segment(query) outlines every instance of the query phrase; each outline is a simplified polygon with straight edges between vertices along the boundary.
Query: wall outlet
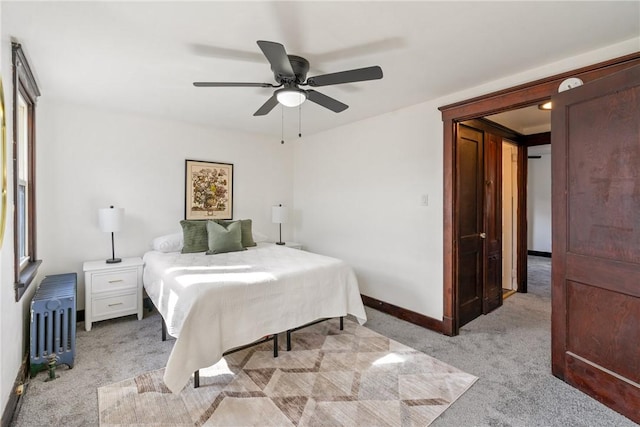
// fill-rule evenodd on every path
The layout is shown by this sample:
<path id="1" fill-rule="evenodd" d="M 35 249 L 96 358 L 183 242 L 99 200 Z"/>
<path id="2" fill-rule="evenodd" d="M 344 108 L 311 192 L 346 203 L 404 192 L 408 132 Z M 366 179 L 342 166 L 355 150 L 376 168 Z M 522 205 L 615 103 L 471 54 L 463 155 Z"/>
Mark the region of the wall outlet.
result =
<path id="1" fill-rule="evenodd" d="M 428 194 L 425 194 L 421 195 L 421 205 L 424 206 L 428 206 Z"/>

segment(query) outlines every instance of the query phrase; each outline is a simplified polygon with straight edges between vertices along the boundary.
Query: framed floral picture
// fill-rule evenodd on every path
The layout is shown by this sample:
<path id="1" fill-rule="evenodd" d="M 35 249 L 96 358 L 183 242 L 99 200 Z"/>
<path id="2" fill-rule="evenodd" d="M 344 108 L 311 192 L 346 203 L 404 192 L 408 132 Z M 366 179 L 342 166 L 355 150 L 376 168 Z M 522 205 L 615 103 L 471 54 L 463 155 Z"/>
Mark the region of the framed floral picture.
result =
<path id="1" fill-rule="evenodd" d="M 233 164 L 190 160 L 186 160 L 185 175 L 185 219 L 189 220 L 212 219 L 233 219 Z"/>

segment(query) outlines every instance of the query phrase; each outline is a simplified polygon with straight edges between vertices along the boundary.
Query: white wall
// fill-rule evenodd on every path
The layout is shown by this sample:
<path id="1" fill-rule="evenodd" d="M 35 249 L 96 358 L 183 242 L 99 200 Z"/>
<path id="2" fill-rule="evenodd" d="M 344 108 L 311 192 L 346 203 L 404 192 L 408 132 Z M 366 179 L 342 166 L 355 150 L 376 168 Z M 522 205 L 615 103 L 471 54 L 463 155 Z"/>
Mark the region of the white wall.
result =
<path id="1" fill-rule="evenodd" d="M 341 257 L 354 266 L 363 294 L 440 320 L 443 314 L 442 167 L 443 125 L 438 107 L 620 56 L 637 51 L 640 39 L 634 39 L 505 78 L 428 102 L 303 138 L 295 147 L 294 203 L 298 220 L 295 227 L 296 238 L 310 250 Z M 429 195 L 429 207 L 420 206 L 421 194 Z"/>
<path id="2" fill-rule="evenodd" d="M 551 189 L 551 146 L 548 144 L 537 147 L 532 147 L 527 151 L 530 156 L 541 156 L 541 158 L 532 158 L 528 160 L 527 218 L 528 228 L 528 250 L 544 252 L 551 252 Z"/>
<path id="3" fill-rule="evenodd" d="M 425 298 L 425 286 L 417 286 L 427 277 L 436 288 L 442 284 L 442 185 L 438 180 L 442 175 L 442 136 L 439 128 L 432 126 L 424 118 L 430 116 L 429 105 L 421 104 L 416 106 L 308 137 L 295 146 L 295 181 L 296 238 L 310 250 L 344 259 L 356 269 L 362 293 L 422 313 L 438 313 L 442 305 L 442 298 Z M 421 204 L 422 194 L 428 196 L 428 207 Z"/>
<path id="4" fill-rule="evenodd" d="M 101 232 L 97 224 L 97 209 L 111 205 L 125 208 L 125 224 L 123 230 L 115 235 L 116 257 L 142 256 L 152 239 L 160 235 L 181 230 L 179 222 L 184 216 L 185 159 L 226 162 L 234 164 L 233 218 L 252 218 L 255 229 L 276 238 L 277 226 L 271 223 L 271 206 L 277 203 L 292 204 L 292 149 L 290 144 L 281 145 L 279 139 L 247 134 L 225 132 L 179 122 L 100 110 L 49 100 L 43 95 L 38 107 L 38 243 L 39 257 L 43 259 L 42 274 L 82 272 L 82 261 L 106 259 L 111 256 L 110 234 Z M 84 279 L 79 277 L 78 307 L 84 308 Z M 283 226 L 283 239 L 290 235 L 289 228 Z"/>

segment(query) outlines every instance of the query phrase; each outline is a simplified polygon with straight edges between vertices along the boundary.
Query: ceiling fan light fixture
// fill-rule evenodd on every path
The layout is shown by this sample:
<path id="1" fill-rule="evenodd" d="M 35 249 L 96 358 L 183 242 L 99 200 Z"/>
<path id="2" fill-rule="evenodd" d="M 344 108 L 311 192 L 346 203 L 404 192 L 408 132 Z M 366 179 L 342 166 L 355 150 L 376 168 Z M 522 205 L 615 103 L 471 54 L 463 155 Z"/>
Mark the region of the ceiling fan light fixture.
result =
<path id="1" fill-rule="evenodd" d="M 303 90 L 295 88 L 284 88 L 276 91 L 276 97 L 279 103 L 287 107 L 296 107 L 303 103 L 306 99 L 306 92 Z"/>

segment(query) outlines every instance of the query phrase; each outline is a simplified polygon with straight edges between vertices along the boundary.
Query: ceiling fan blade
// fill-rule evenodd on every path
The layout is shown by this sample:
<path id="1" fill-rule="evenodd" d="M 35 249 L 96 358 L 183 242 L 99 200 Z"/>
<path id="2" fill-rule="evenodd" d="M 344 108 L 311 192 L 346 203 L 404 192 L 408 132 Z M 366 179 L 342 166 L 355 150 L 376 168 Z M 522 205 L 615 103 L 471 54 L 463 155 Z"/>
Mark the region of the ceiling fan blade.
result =
<path id="1" fill-rule="evenodd" d="M 257 116 L 262 116 L 268 114 L 278 103 L 278 101 L 276 95 L 274 94 L 252 115 Z"/>
<path id="2" fill-rule="evenodd" d="M 285 49 L 283 45 L 279 43 L 259 40 L 257 43 L 270 63 L 271 65 L 271 69 L 278 75 L 290 78 L 295 78 L 295 74 L 293 70 Z"/>
<path id="3" fill-rule="evenodd" d="M 364 68 L 345 71 L 321 75 L 308 78 L 306 84 L 313 87 L 332 85 L 379 79 L 383 77 L 382 69 L 378 66 L 373 66 Z"/>
<path id="4" fill-rule="evenodd" d="M 261 87 L 265 88 L 270 87 L 278 87 L 268 83 L 253 83 L 231 82 L 194 82 L 193 85 L 197 87 Z"/>
<path id="5" fill-rule="evenodd" d="M 313 90 L 306 90 L 307 98 L 311 101 L 316 103 L 337 113 L 346 110 L 349 106 L 337 100 L 321 93 Z"/>

